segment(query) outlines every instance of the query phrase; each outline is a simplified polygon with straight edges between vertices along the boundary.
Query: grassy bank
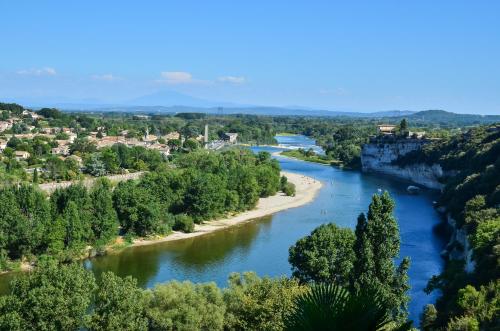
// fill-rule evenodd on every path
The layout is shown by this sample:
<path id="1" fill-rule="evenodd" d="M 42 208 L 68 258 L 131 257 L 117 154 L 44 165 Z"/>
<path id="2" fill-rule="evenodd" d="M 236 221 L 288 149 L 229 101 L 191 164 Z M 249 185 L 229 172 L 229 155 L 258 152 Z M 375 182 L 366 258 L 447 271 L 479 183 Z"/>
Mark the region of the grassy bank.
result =
<path id="1" fill-rule="evenodd" d="M 275 136 L 296 136 L 299 134 L 293 133 L 284 132 L 280 132 L 275 134 L 277 135 Z"/>
<path id="2" fill-rule="evenodd" d="M 340 161 L 331 159 L 330 157 L 323 155 L 319 155 L 315 154 L 311 155 L 308 155 L 300 150 L 288 150 L 280 153 L 280 155 L 281 155 L 294 158 L 305 161 L 318 163 L 328 165 L 334 165 L 339 166 L 343 164 Z"/>

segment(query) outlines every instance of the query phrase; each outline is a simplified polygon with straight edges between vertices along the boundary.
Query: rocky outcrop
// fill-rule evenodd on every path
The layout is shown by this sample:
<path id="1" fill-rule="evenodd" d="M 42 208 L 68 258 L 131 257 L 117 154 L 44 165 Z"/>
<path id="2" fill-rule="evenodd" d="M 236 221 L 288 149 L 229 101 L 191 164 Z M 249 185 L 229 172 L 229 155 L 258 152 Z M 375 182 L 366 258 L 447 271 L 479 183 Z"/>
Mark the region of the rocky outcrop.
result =
<path id="1" fill-rule="evenodd" d="M 440 180 L 445 177 L 457 175 L 457 171 L 444 171 L 439 164 L 410 163 L 403 166 L 398 164 L 397 160 L 401 157 L 411 152 L 419 150 L 429 141 L 423 139 L 374 138 L 367 144 L 363 145 L 361 153 L 361 158 L 362 170 L 366 172 L 377 172 L 404 179 L 428 188 L 441 190 L 444 186 Z M 444 207 L 439 207 L 438 211 L 446 216 L 447 222 L 453 231 L 446 247 L 441 254 L 445 258 L 451 260 L 463 260 L 465 263 L 465 271 L 470 273 L 474 271 L 475 263 L 472 258 L 473 250 L 469 241 L 466 227 L 459 227 L 456 221 L 449 214 Z"/>
<path id="2" fill-rule="evenodd" d="M 442 190 L 443 184 L 438 180 L 445 175 L 443 170 L 439 164 L 428 165 L 422 163 L 400 166 L 394 163 L 398 158 L 406 154 L 420 149 L 427 141 L 419 139 L 403 139 L 398 141 L 393 141 L 387 142 L 374 140 L 367 144 L 363 145 L 361 153 L 361 158 L 362 170 L 365 172 L 377 172 L 393 176 L 413 182 L 417 184 L 428 188 Z"/>
<path id="3" fill-rule="evenodd" d="M 467 235 L 467 231 L 464 227 L 458 228 L 457 223 L 448 213 L 447 217 L 447 221 L 449 225 L 453 231 L 449 241 L 445 249 L 441 254 L 442 256 L 451 260 L 464 260 L 465 263 L 464 270 L 469 273 L 473 272 L 475 267 L 475 263 L 472 258 L 473 250 Z"/>

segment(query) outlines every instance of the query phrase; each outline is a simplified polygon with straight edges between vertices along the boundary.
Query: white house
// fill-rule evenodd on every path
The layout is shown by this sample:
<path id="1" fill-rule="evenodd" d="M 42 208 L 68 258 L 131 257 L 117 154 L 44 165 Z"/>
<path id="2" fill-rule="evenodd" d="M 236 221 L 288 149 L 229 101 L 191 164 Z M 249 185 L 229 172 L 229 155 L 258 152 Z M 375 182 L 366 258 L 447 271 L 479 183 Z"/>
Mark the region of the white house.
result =
<path id="1" fill-rule="evenodd" d="M 30 157 L 30 153 L 26 151 L 15 151 L 15 153 L 14 155 L 16 160 L 21 161 L 19 160 L 24 160 Z"/>

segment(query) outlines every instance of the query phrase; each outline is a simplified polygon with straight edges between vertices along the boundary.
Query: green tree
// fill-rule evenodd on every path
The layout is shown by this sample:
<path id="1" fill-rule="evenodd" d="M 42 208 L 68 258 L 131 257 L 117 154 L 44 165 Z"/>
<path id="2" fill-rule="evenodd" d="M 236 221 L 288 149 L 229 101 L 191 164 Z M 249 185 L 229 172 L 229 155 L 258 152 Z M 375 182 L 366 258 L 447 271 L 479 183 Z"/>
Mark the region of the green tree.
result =
<path id="1" fill-rule="evenodd" d="M 65 221 L 61 215 L 56 215 L 52 220 L 49 226 L 49 230 L 47 234 L 47 253 L 52 255 L 57 256 L 61 254 L 65 248 L 66 232 L 67 232 L 66 225 Z"/>
<path id="2" fill-rule="evenodd" d="M 351 288 L 355 288 L 359 291 L 359 284 L 364 284 L 369 283 L 374 276 L 373 272 L 375 267 L 374 262 L 373 251 L 366 231 L 367 225 L 367 220 L 364 213 L 361 213 L 358 217 L 355 232 L 355 237 L 354 250 L 355 258 L 353 272 L 351 276 Z"/>
<path id="3" fill-rule="evenodd" d="M 222 294 L 219 288 L 214 283 L 200 284 L 195 284 L 188 282 L 181 282 L 173 281 L 165 284 L 158 285 L 153 289 L 149 306 L 147 309 L 147 315 L 150 321 L 151 329 L 156 330 L 177 330 L 181 331 L 200 330 L 223 330 L 225 307 Z"/>
<path id="4" fill-rule="evenodd" d="M 273 166 L 266 164 L 262 164 L 255 169 L 255 173 L 258 184 L 260 188 L 260 197 L 267 197 L 275 195 L 280 188 L 280 181 L 279 170 L 276 170 Z"/>
<path id="5" fill-rule="evenodd" d="M 17 233 L 25 231 L 25 227 L 22 225 L 26 223 L 18 207 L 14 192 L 8 188 L 0 189 L 0 249 L 12 258 L 17 258 L 21 257 L 23 253 L 20 247 L 21 241 L 18 237 Z"/>
<path id="6" fill-rule="evenodd" d="M 401 321 L 406 319 L 408 298 L 406 293 L 409 288 L 407 280 L 407 271 L 409 267 L 409 259 L 405 258 L 397 269 L 394 264 L 394 259 L 399 255 L 400 241 L 398 225 L 393 215 L 395 204 L 388 192 L 378 195 L 373 195 L 366 220 L 364 216 L 359 216 L 356 231 L 355 254 L 356 256 L 354 270 L 351 280 L 355 289 L 369 288 L 379 292 L 388 304 L 393 318 Z"/>
<path id="7" fill-rule="evenodd" d="M 288 178 L 287 177 L 283 175 L 282 177 L 281 175 L 280 182 L 280 187 L 282 191 L 288 182 Z"/>
<path id="8" fill-rule="evenodd" d="M 94 238 L 101 243 L 104 244 L 112 239 L 117 235 L 118 223 L 117 215 L 113 205 L 111 186 L 110 180 L 105 179 L 100 179 L 95 184 L 90 194 L 90 198 L 93 202 L 92 207 L 92 212 L 93 216 L 92 223 L 92 227 Z"/>
<path id="9" fill-rule="evenodd" d="M 494 328 L 498 326 L 499 318 L 498 313 L 500 305 L 500 281 L 497 279 L 484 286 L 480 286 L 478 291 L 473 285 L 468 285 L 458 291 L 456 302 L 458 309 L 458 313 L 464 316 L 474 317 L 478 321 L 480 326 L 485 329 Z"/>
<path id="10" fill-rule="evenodd" d="M 450 320 L 446 327 L 446 331 L 478 331 L 480 330 L 479 325 L 479 323 L 475 317 L 471 316 L 462 316 L 460 317 L 456 317 Z"/>
<path id="11" fill-rule="evenodd" d="M 168 140 L 167 144 L 170 148 L 173 151 L 177 151 L 181 145 L 181 141 L 178 139 L 171 139 L 169 140 Z"/>
<path id="12" fill-rule="evenodd" d="M 236 169 L 234 175 L 234 179 L 230 180 L 231 185 L 237 192 L 239 201 L 237 210 L 244 210 L 251 209 L 255 207 L 259 199 L 260 191 L 253 169 L 247 166 L 241 166 Z"/>
<path id="13" fill-rule="evenodd" d="M 295 279 L 289 279 L 285 277 L 275 278 L 264 277 L 260 279 L 254 272 L 248 272 L 242 274 L 234 273 L 229 276 L 229 286 L 224 292 L 224 299 L 227 309 L 225 323 L 225 330 L 283 330 L 285 325 L 285 321 L 293 311 L 294 301 L 297 296 L 305 290 Z"/>
<path id="14" fill-rule="evenodd" d="M 74 141 L 70 146 L 70 150 L 71 154 L 74 154 L 78 152 L 81 153 L 93 153 L 97 151 L 97 147 L 95 143 L 85 138 L 78 138 L 74 140 Z"/>
<path id="15" fill-rule="evenodd" d="M 109 148 L 105 148 L 107 149 L 102 150 L 100 156 L 100 158 L 104 164 L 105 169 L 106 167 L 106 172 L 109 173 L 114 174 L 119 172 L 119 161 L 118 156 L 113 149 Z"/>
<path id="16" fill-rule="evenodd" d="M 19 228 L 16 236 L 19 240 L 21 250 L 25 253 L 32 254 L 38 254 L 44 250 L 46 243 L 45 237 L 47 231 L 50 231 L 49 225 L 51 217 L 49 204 L 46 198 L 45 194 L 32 185 L 21 185 L 14 189 L 16 200 L 16 206 L 20 211 L 22 216 L 18 221 Z"/>
<path id="17" fill-rule="evenodd" d="M 289 254 L 289 261 L 292 266 L 293 276 L 297 278 L 302 282 L 334 282 L 338 284 L 346 284 L 351 274 L 355 257 L 353 249 L 355 238 L 353 232 L 349 229 L 341 229 L 331 222 L 330 224 L 322 225 L 312 231 L 310 235 L 299 240 L 294 246 L 290 247 Z"/>
<path id="18" fill-rule="evenodd" d="M 188 188 L 185 199 L 185 203 L 188 214 L 192 215 L 196 222 L 200 222 L 204 220 L 209 220 L 219 215 L 224 211 L 225 199 L 225 192 L 226 188 L 224 183 L 219 176 L 209 173 L 196 172 Z"/>
<path id="19" fill-rule="evenodd" d="M 87 172 L 93 176 L 97 177 L 104 176 L 108 173 L 105 162 L 101 159 L 101 155 L 98 153 L 92 153 L 89 158 L 85 160 L 85 168 Z"/>
<path id="20" fill-rule="evenodd" d="M 95 279 L 91 272 L 76 264 L 68 265 L 58 265 L 52 261 L 47 261 L 39 265 L 35 271 L 16 278 L 11 282 L 11 294 L 0 299 L 0 329 L 17 330 L 76 330 L 83 326 L 86 313 L 91 302 L 93 291 L 95 287 Z"/>
<path id="21" fill-rule="evenodd" d="M 98 331 L 113 330 L 147 330 L 148 321 L 145 314 L 146 305 L 147 303 L 145 294 L 137 285 L 136 280 L 129 276 L 125 278 L 121 278 L 115 275 L 111 272 L 106 272 L 101 275 L 98 289 L 95 298 L 93 314 L 90 317 L 89 329 Z"/>
<path id="22" fill-rule="evenodd" d="M 185 148 L 190 151 L 193 151 L 199 148 L 200 146 L 200 145 L 197 140 L 190 138 L 191 139 L 187 139 L 184 143 L 184 148 Z"/>
<path id="23" fill-rule="evenodd" d="M 186 233 L 190 233 L 194 231 L 194 223 L 193 219 L 189 215 L 183 214 L 179 214 L 175 216 L 175 222 L 173 228 L 173 230 L 186 232 Z"/>
<path id="24" fill-rule="evenodd" d="M 39 180 L 38 177 L 38 172 L 37 168 L 35 168 L 33 174 L 33 183 L 37 184 Z"/>
<path id="25" fill-rule="evenodd" d="M 408 123 L 406 119 L 404 118 L 403 118 L 400 123 L 399 126 L 399 131 L 401 135 L 405 134 L 408 130 Z"/>
<path id="26" fill-rule="evenodd" d="M 62 215 L 67 228 L 66 231 L 66 237 L 65 242 L 67 247 L 71 249 L 82 249 L 89 240 L 91 236 L 90 233 L 91 232 L 90 223 L 86 222 L 85 218 L 80 216 L 79 206 L 73 201 L 69 201 L 69 202 Z"/>
<path id="27" fill-rule="evenodd" d="M 120 224 L 125 232 L 131 231 L 140 236 L 145 236 L 151 234 L 161 234 L 165 233 L 169 230 L 169 226 L 162 217 L 162 209 L 159 203 L 147 189 L 137 186 L 135 182 L 131 181 L 127 181 L 119 183 L 113 193 L 113 204 L 117 213 Z"/>
<path id="28" fill-rule="evenodd" d="M 45 168 L 50 179 L 56 180 L 61 179 L 65 179 L 66 169 L 64 161 L 55 156 L 51 156 L 49 157 L 48 157 L 45 163 Z"/>
<path id="29" fill-rule="evenodd" d="M 427 304 L 425 307 L 421 317 L 420 325 L 423 331 L 431 331 L 436 328 L 435 327 L 435 323 L 437 318 L 437 311 L 434 305 L 432 304 Z"/>
<path id="30" fill-rule="evenodd" d="M 295 196 L 296 192 L 296 189 L 295 184 L 289 182 L 288 184 L 287 182 L 283 189 L 283 193 L 288 196 Z"/>

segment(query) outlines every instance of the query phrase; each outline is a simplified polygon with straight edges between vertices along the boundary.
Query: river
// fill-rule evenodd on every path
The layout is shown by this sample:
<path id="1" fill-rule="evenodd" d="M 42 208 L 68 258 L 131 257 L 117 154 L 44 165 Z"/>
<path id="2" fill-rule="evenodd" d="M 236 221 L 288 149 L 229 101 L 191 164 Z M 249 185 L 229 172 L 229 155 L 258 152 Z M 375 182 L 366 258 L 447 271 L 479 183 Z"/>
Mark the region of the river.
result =
<path id="1" fill-rule="evenodd" d="M 280 212 L 270 216 L 203 236 L 180 241 L 168 242 L 148 246 L 130 247 L 118 253 L 92 259 L 85 262 L 86 267 L 98 274 L 104 271 L 112 271 L 121 276 L 131 275 L 137 279 L 140 286 L 147 288 L 173 279 L 200 282 L 214 281 L 220 286 L 226 286 L 228 275 L 232 272 L 254 271 L 261 276 L 291 275 L 291 270 L 288 261 L 288 249 L 300 238 L 308 234 L 315 228 L 323 223 L 333 222 L 340 226 L 354 228 L 359 213 L 366 212 L 372 195 L 383 190 L 388 190 L 396 202 L 396 216 L 399 222 L 401 238 L 401 256 L 408 256 L 412 259 L 409 273 L 411 288 L 410 317 L 417 323 L 424 304 L 436 301 L 436 294 L 427 295 L 422 291 L 431 276 L 439 274 L 443 266 L 440 253 L 445 244 L 432 229 L 441 222 L 439 216 L 432 206 L 432 202 L 438 197 L 437 192 L 424 190 L 418 195 L 410 195 L 405 191 L 408 184 L 384 176 L 365 174 L 358 171 L 343 170 L 334 167 L 300 161 L 282 157 L 277 157 L 283 170 L 303 174 L 322 181 L 324 185 L 314 201 L 306 205 Z M 314 141 L 304 136 L 277 137 L 280 147 L 253 147 L 254 151 L 266 150 L 273 153 L 289 146 L 314 147 Z"/>

